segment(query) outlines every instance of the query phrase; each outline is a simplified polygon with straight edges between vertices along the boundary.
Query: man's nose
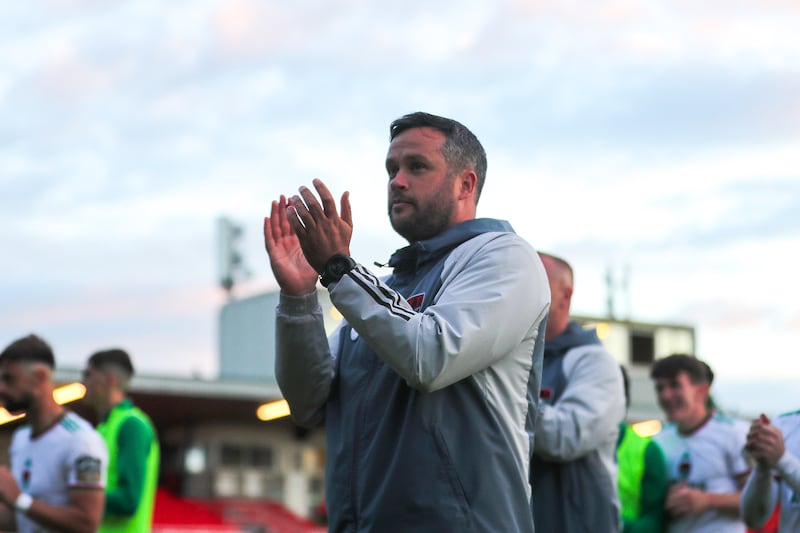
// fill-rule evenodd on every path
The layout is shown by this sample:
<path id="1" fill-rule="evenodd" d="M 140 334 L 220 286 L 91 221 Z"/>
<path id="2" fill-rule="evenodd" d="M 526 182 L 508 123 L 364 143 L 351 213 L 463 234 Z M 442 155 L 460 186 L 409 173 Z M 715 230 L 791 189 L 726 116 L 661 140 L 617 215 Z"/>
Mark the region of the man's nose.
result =
<path id="1" fill-rule="evenodd" d="M 391 190 L 404 189 L 408 189 L 408 183 L 404 172 L 402 170 L 397 172 L 390 180 L 389 185 Z"/>

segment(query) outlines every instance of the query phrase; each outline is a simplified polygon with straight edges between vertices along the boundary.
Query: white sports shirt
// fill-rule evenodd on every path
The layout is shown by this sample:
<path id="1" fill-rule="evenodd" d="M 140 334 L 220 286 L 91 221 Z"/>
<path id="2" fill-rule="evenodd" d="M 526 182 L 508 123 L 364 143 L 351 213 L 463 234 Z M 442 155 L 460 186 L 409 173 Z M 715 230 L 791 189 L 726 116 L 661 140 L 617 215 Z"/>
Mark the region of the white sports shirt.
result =
<path id="1" fill-rule="evenodd" d="M 747 473 L 750 467 L 743 453 L 748 427 L 747 423 L 716 413 L 704 425 L 690 435 L 682 435 L 674 424 L 669 424 L 653 438 L 663 449 L 666 459 L 670 483 L 686 483 L 691 487 L 712 493 L 735 493 L 740 491 L 734 477 Z M 687 516 L 669 522 L 667 527 L 668 533 L 744 533 L 746 529 L 744 523 L 738 518 L 715 509 L 700 514 Z"/>
<path id="2" fill-rule="evenodd" d="M 30 425 L 21 426 L 14 433 L 10 448 L 10 461 L 12 473 L 22 491 L 29 494 L 35 499 L 52 505 L 61 506 L 69 502 L 69 488 L 95 488 L 102 491 L 105 487 L 108 458 L 107 448 L 102 438 L 86 420 L 71 412 L 67 412 L 62 420 L 42 434 L 32 439 Z M 16 517 L 18 533 L 46 533 L 50 530 L 38 525 L 18 511 Z"/>

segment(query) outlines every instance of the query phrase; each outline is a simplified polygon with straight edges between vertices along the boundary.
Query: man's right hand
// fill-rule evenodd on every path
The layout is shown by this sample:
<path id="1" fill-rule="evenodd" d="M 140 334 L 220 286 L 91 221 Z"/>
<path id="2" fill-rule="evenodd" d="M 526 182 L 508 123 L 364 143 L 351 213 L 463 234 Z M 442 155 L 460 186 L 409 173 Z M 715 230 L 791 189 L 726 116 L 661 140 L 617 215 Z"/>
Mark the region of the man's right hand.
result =
<path id="1" fill-rule="evenodd" d="M 285 196 L 281 195 L 279 201 L 273 201 L 270 216 L 264 218 L 264 240 L 273 273 L 283 293 L 294 296 L 304 295 L 314 292 L 319 274 L 310 266 L 304 255 L 297 237 L 289 222 L 287 210 L 287 202 Z"/>
<path id="2" fill-rule="evenodd" d="M 709 505 L 707 494 L 703 491 L 690 487 L 684 483 L 670 485 L 665 503 L 665 509 L 673 516 L 678 517 L 692 515 L 701 513 L 708 509 Z"/>

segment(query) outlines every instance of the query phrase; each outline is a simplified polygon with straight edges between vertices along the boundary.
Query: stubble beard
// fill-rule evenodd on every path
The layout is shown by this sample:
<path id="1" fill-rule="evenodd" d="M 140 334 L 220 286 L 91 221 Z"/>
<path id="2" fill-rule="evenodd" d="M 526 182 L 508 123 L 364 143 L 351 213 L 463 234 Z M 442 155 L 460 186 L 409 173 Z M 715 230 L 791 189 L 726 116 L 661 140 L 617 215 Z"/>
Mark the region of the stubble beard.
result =
<path id="1" fill-rule="evenodd" d="M 421 205 L 417 200 L 410 204 L 413 212 L 397 219 L 392 215 L 391 206 L 389 210 L 389 214 L 391 225 L 396 232 L 410 243 L 421 241 L 437 236 L 449 227 L 455 207 L 453 198 L 439 191 L 436 195 Z"/>
<path id="2" fill-rule="evenodd" d="M 17 400 L 10 398 L 5 398 L 4 405 L 5 408 L 9 413 L 16 414 L 28 411 L 33 403 L 33 398 L 29 395 L 25 395 Z"/>

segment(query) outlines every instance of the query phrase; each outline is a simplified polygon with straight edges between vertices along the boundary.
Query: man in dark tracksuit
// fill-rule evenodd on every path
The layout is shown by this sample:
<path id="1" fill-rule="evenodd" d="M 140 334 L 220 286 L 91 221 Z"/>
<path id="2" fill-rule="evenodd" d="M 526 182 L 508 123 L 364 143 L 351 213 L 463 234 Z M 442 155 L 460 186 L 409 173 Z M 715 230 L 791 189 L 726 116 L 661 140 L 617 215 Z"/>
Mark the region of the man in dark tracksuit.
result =
<path id="1" fill-rule="evenodd" d="M 393 122 L 386 166 L 389 177 L 389 213 L 393 228 L 411 244 L 391 256 L 392 275 L 383 281 L 348 256 L 352 225 L 348 193 L 342 196 L 340 217 L 330 192 L 319 180 L 314 182 L 320 201 L 305 187 L 298 196 L 273 202 L 271 216 L 265 220 L 265 244 L 282 293 L 276 316 L 277 338 L 276 375 L 296 423 L 309 427 L 324 423 L 326 430 L 326 490 L 330 532 L 533 532 L 528 476 L 530 443 L 525 427 L 529 406 L 525 395 L 529 387 L 538 390 L 549 292 L 543 267 L 534 250 L 503 221 L 474 218 L 486 167 L 485 155 L 476 137 L 458 122 L 418 112 Z M 327 340 L 315 288 L 318 273 L 333 303 L 346 320 Z"/>
<path id="2" fill-rule="evenodd" d="M 603 533 L 619 531 L 621 526 L 616 471 L 616 445 L 620 423 L 624 418 L 625 410 L 624 387 L 618 364 L 601 344 L 593 330 L 585 330 L 576 323 L 568 321 L 573 283 L 572 269 L 563 259 L 540 253 L 551 287 L 551 306 L 548 320 L 540 399 L 535 427 L 535 444 L 531 470 L 535 522 L 539 532 L 578 533 Z"/>

